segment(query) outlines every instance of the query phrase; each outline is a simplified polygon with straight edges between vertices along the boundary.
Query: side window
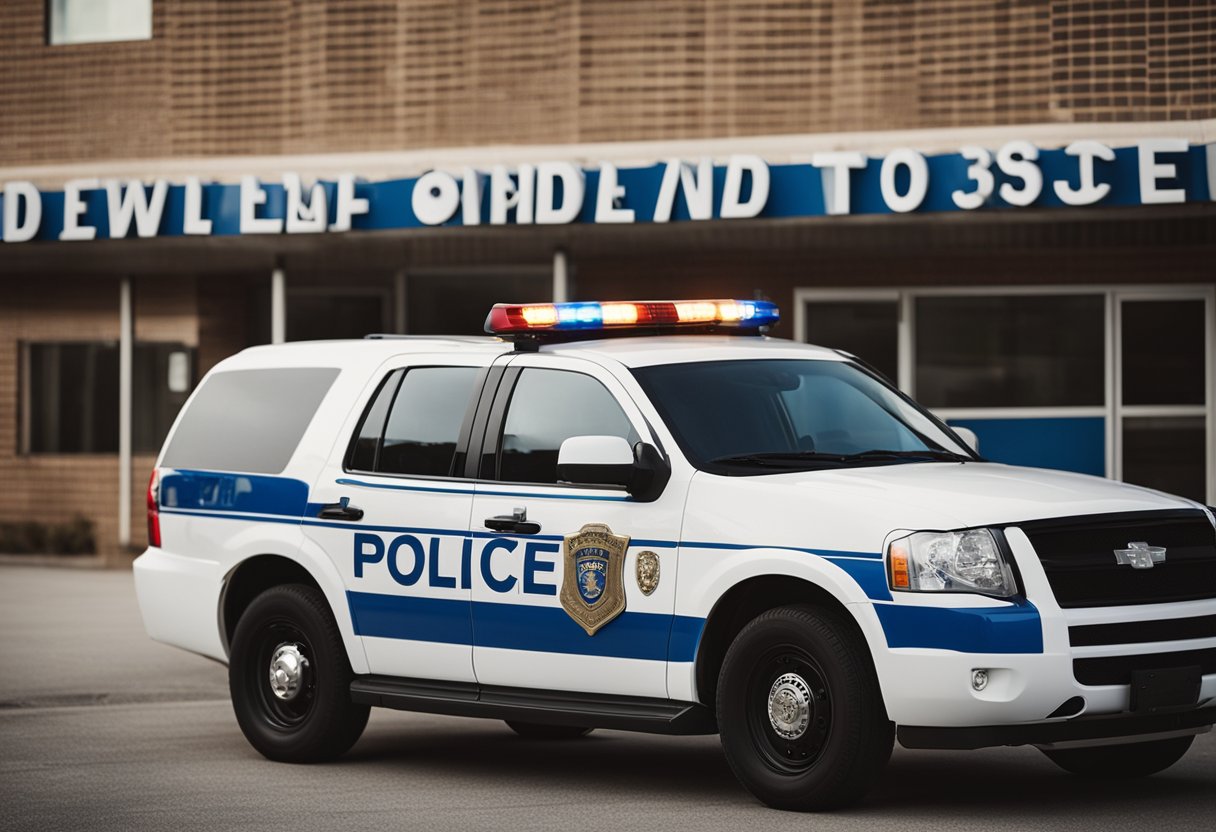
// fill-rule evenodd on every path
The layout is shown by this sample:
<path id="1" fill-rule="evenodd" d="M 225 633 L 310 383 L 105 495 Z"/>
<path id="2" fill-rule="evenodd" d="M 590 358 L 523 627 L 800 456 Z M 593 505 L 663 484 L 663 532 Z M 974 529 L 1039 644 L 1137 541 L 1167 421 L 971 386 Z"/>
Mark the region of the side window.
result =
<path id="1" fill-rule="evenodd" d="M 348 469 L 371 472 L 375 471 L 380 444 L 388 411 L 397 390 L 403 370 L 395 370 L 384 380 L 363 417 L 350 450 L 347 465 Z"/>
<path id="2" fill-rule="evenodd" d="M 639 438 L 619 404 L 604 386 L 592 377 L 577 372 L 532 368 L 523 370 L 514 388 L 504 422 L 501 445 L 499 478 L 504 481 L 546 483 L 557 483 L 557 457 L 561 443 L 567 438 L 583 435 L 614 435 L 623 437 L 633 446 Z"/>
<path id="3" fill-rule="evenodd" d="M 478 374 L 477 367 L 422 367 L 408 370 L 403 377 L 391 406 L 380 447 L 375 470 L 382 473 L 449 476 L 461 425 L 470 401 Z"/>

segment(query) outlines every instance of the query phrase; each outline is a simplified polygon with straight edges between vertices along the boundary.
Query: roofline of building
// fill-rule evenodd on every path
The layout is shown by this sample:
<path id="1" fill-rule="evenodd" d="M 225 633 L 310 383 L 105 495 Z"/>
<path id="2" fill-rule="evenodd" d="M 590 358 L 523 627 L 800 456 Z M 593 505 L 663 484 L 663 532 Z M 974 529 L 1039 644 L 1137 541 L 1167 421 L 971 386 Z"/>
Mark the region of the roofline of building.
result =
<path id="1" fill-rule="evenodd" d="M 435 168 L 459 174 L 467 167 L 508 166 L 545 161 L 568 161 L 591 167 L 605 160 L 623 167 L 648 165 L 667 158 L 695 159 L 707 156 L 718 160 L 735 153 L 757 154 L 770 163 L 807 163 L 814 152 L 847 150 L 879 155 L 898 147 L 910 147 L 926 153 L 955 152 L 963 145 L 993 146 L 1014 139 L 1030 140 L 1043 148 L 1059 147 L 1080 139 L 1098 140 L 1112 146 L 1126 146 L 1147 138 L 1181 138 L 1197 144 L 1216 142 L 1216 119 L 1173 121 L 1096 123 L 1076 122 L 865 132 L 777 135 L 678 140 L 537 145 L 495 145 L 370 152 L 104 160 L 63 164 L 0 167 L 0 182 L 26 180 L 44 188 L 59 186 L 70 179 L 87 178 L 141 179 L 199 177 L 209 181 L 234 182 L 246 174 L 274 180 L 291 171 L 313 178 L 331 178 L 348 172 L 371 179 L 406 178 Z"/>

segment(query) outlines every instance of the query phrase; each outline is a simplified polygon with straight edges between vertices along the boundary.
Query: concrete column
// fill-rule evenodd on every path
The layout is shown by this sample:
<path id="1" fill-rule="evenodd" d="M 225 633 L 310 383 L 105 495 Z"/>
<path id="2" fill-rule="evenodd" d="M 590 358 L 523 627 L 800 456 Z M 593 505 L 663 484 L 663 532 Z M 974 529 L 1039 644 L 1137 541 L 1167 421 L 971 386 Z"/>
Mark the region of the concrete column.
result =
<path id="1" fill-rule="evenodd" d="M 395 272 L 394 277 L 393 310 L 393 333 L 398 334 L 405 334 L 407 323 L 407 275 L 404 269 Z"/>
<path id="2" fill-rule="evenodd" d="M 285 272 L 281 266 L 274 268 L 271 277 L 271 343 L 280 344 L 285 342 L 286 326 L 286 303 Z"/>
<path id="3" fill-rule="evenodd" d="M 118 543 L 121 548 L 131 545 L 132 435 L 133 342 L 134 340 L 131 278 L 123 277 L 120 284 L 119 387 L 119 493 Z"/>
<path id="4" fill-rule="evenodd" d="M 566 302 L 569 298 L 569 286 L 567 257 L 564 250 L 556 249 L 553 256 L 553 287 L 552 291 L 554 303 Z"/>

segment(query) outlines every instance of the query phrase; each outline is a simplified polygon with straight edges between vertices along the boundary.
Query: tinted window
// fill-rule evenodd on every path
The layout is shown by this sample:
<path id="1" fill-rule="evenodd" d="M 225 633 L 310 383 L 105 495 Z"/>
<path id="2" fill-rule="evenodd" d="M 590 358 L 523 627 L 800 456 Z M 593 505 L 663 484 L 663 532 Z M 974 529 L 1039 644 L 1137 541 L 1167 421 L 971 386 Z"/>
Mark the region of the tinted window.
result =
<path id="1" fill-rule="evenodd" d="M 501 448 L 499 477 L 504 481 L 550 483 L 557 483 L 557 457 L 562 442 L 569 437 L 587 435 L 611 435 L 623 437 L 633 446 L 639 439 L 628 419 L 614 398 L 600 382 L 584 374 L 565 371 L 528 368 L 523 371 L 514 389 L 504 424 Z"/>
<path id="2" fill-rule="evenodd" d="M 285 468 L 320 404 L 339 372 L 332 368 L 288 368 L 228 371 L 210 375 L 183 416 L 164 455 L 163 465 L 168 467 L 278 474 Z"/>
<path id="3" fill-rule="evenodd" d="M 1103 405 L 1105 400 L 1105 297 L 1095 294 L 1075 295 L 968 297 L 922 297 L 916 301 L 916 398 L 928 407 L 1007 407 Z"/>
<path id="4" fill-rule="evenodd" d="M 1203 371 L 1203 358 L 1205 351 L 1205 303 L 1201 300 L 1123 302 L 1121 322 L 1123 403 L 1127 405 L 1160 405 L 1203 404 L 1205 399 L 1205 381 Z"/>
<path id="5" fill-rule="evenodd" d="M 398 386 L 403 370 L 395 370 L 384 380 L 363 417 L 350 453 L 348 467 L 354 470 L 371 471 L 375 470 L 379 445 L 389 408 Z"/>
<path id="6" fill-rule="evenodd" d="M 898 304 L 893 301 L 813 301 L 805 304 L 807 342 L 845 351 L 858 357 L 892 380 L 898 377 Z"/>
<path id="7" fill-rule="evenodd" d="M 118 389 L 119 367 L 118 344 L 111 342 L 90 343 L 27 344 L 28 374 L 22 381 L 29 416 L 28 433 L 22 449 L 32 453 L 116 453 L 118 449 Z M 194 354 L 190 348 L 174 343 L 136 343 L 132 359 L 132 439 L 135 452 L 157 452 L 193 385 Z"/>
<path id="8" fill-rule="evenodd" d="M 435 367 L 410 369 L 405 375 L 398 390 L 386 425 L 376 470 L 385 473 L 443 476 L 449 475 L 461 425 L 468 407 L 478 373 L 476 367 Z"/>
<path id="9" fill-rule="evenodd" d="M 965 449 L 922 412 L 876 378 L 850 364 L 836 361 L 759 359 L 663 365 L 634 369 L 635 375 L 693 463 L 708 470 L 731 473 L 772 473 L 782 467 L 818 467 L 847 463 L 842 457 L 874 451 L 910 454 L 928 450 L 967 455 Z M 773 458 L 730 460 L 745 456 Z"/>

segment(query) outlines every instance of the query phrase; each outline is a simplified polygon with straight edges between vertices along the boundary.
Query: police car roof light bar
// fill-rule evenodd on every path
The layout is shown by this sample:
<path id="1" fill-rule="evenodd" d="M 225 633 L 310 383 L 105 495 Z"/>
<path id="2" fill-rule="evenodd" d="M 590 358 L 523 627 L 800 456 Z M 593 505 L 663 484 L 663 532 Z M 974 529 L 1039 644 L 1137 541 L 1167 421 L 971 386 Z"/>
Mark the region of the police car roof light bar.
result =
<path id="1" fill-rule="evenodd" d="M 568 340 L 571 336 L 594 337 L 623 334 L 653 334 L 656 329 L 671 332 L 735 332 L 760 335 L 779 319 L 779 309 L 770 301 L 718 299 L 712 300 L 582 302 L 523 304 L 497 304 L 491 309 L 485 324 L 486 332 L 501 336 L 527 339 Z"/>

